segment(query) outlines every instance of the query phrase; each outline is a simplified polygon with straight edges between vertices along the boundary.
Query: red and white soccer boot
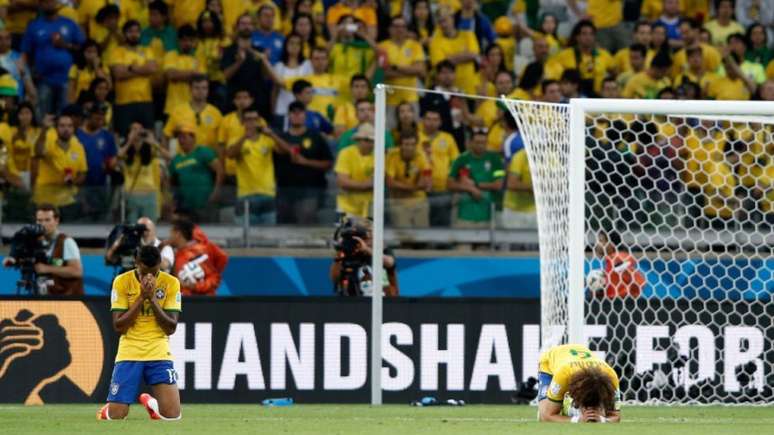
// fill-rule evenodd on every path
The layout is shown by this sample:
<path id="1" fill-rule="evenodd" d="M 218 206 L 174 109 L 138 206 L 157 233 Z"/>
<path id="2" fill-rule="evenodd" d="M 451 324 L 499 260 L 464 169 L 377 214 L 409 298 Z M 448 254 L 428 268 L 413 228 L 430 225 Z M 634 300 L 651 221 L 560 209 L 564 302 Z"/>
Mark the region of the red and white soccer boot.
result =
<path id="1" fill-rule="evenodd" d="M 161 420 L 162 418 L 159 409 L 158 401 L 153 397 L 146 393 L 144 393 L 139 396 L 139 401 L 144 407 L 152 420 Z"/>

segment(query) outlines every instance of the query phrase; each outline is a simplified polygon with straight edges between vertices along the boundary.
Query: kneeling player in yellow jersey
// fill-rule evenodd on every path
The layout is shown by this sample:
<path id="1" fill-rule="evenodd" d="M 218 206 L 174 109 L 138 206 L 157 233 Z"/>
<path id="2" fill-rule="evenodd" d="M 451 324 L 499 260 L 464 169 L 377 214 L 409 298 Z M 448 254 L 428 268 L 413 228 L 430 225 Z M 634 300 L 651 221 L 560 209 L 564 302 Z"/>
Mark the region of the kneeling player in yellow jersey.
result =
<path id="1" fill-rule="evenodd" d="M 584 346 L 569 344 L 554 347 L 543 353 L 539 361 L 538 413 L 539 421 L 558 422 L 619 422 L 621 417 L 619 399 L 619 379 L 614 370 L 605 362 L 595 357 L 589 349 Z"/>
<path id="2" fill-rule="evenodd" d="M 106 405 L 96 414 L 99 420 L 124 419 L 129 411 L 129 405 L 139 399 L 153 420 L 176 420 L 181 418 L 180 396 L 176 383 L 177 378 L 169 348 L 168 336 L 174 333 L 181 308 L 180 284 L 177 278 L 160 271 L 161 256 L 157 247 L 144 246 L 139 249 L 135 258 L 136 268 L 116 277 L 113 283 L 111 306 L 113 327 L 121 335 Z M 143 394 L 137 397 L 142 381 L 150 387 L 153 395 Z"/>

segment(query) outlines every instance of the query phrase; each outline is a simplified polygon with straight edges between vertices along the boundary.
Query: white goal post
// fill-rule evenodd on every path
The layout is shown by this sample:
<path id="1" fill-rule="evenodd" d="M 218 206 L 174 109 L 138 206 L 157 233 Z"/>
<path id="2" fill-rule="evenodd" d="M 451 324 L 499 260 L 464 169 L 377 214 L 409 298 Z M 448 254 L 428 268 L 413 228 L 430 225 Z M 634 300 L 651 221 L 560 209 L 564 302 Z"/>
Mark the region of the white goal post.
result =
<path id="1" fill-rule="evenodd" d="M 568 342 L 587 343 L 619 371 L 625 400 L 637 402 L 722 403 L 771 403 L 774 399 L 770 380 L 774 374 L 774 304 L 771 297 L 774 292 L 774 209 L 774 102 L 758 102 L 574 99 L 566 106 L 501 98 L 516 120 L 528 154 L 538 215 L 541 263 L 541 347 Z"/>

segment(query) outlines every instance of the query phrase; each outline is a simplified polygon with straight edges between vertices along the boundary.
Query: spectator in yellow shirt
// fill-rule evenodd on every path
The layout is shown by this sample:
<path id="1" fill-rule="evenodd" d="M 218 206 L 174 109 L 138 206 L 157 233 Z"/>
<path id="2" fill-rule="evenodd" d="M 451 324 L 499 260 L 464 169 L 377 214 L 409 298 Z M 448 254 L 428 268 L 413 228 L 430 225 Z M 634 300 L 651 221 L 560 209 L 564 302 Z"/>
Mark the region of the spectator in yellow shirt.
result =
<path id="1" fill-rule="evenodd" d="M 624 98 L 647 99 L 655 99 L 661 90 L 671 86 L 671 82 L 668 75 L 672 65 L 668 52 L 660 51 L 653 59 L 650 66 L 646 71 L 635 74 L 627 83 L 622 94 Z"/>
<path id="2" fill-rule="evenodd" d="M 147 129 L 152 128 L 154 121 L 154 115 L 151 82 L 151 76 L 157 71 L 158 66 L 148 47 L 140 47 L 140 25 L 138 21 L 130 20 L 123 25 L 124 45 L 117 47 L 114 52 L 108 54 L 108 63 L 115 81 L 115 129 L 119 135 L 126 136 L 131 124 L 137 122 Z"/>
<path id="3" fill-rule="evenodd" d="M 333 120 L 334 132 L 334 136 L 337 140 L 343 133 L 356 127 L 358 123 L 357 115 L 355 106 L 355 102 L 368 98 L 370 93 L 370 83 L 367 77 L 361 74 L 355 74 L 350 81 L 350 100 L 340 104 L 337 106 Z"/>
<path id="4" fill-rule="evenodd" d="M 426 57 L 421 44 L 414 39 L 410 39 L 407 30 L 407 23 L 404 17 L 397 16 L 392 18 L 389 29 L 389 38 L 379 44 L 379 48 L 386 56 L 386 65 L 384 65 L 385 83 L 391 85 L 417 88 L 426 75 Z M 416 91 L 395 89 L 387 95 L 387 105 L 394 109 L 400 102 L 417 103 L 419 99 Z"/>
<path id="5" fill-rule="evenodd" d="M 336 174 L 339 191 L 337 195 L 337 211 L 348 216 L 367 217 L 371 216 L 374 157 L 373 153 L 374 141 L 374 132 L 372 124 L 361 124 L 354 136 L 357 146 L 349 146 L 340 151 L 337 158 L 334 170 Z"/>
<path id="6" fill-rule="evenodd" d="M 242 123 L 242 118 L 244 111 L 253 106 L 254 100 L 250 92 L 246 89 L 236 90 L 233 100 L 235 110 L 225 115 L 222 119 L 218 130 L 219 158 L 225 159 L 225 168 L 227 191 L 235 186 L 236 165 L 234 160 L 226 157 L 225 154 L 227 147 L 235 142 L 244 135 L 244 127 Z"/>
<path id="7" fill-rule="evenodd" d="M 342 78 L 328 72 L 329 60 L 328 50 L 323 47 L 315 47 L 312 51 L 311 61 L 313 72 L 311 75 L 295 78 L 289 83 L 285 84 L 292 89 L 292 84 L 297 80 L 303 79 L 311 83 L 314 89 L 314 96 L 311 102 L 308 106 L 309 110 L 316 111 L 331 120 L 335 113 L 336 105 L 340 103 L 340 93 Z"/>
<path id="8" fill-rule="evenodd" d="M 569 69 L 576 69 L 581 75 L 581 93 L 590 96 L 595 95 L 601 88 L 602 81 L 607 74 L 615 72 L 613 59 L 607 50 L 597 47 L 596 38 L 596 27 L 590 21 L 582 20 L 576 24 L 570 37 L 569 46 L 550 59 L 548 63 L 554 63 L 559 65 L 560 69 L 556 70 L 560 77 L 548 76 L 546 78 L 555 79 L 560 78 L 563 71 Z"/>
<path id="9" fill-rule="evenodd" d="M 385 165 L 386 183 L 390 193 L 389 213 L 391 224 L 398 228 L 425 228 L 429 226 L 429 208 L 426 192 L 432 188 L 432 171 L 423 152 L 417 150 L 417 144 L 418 138 L 415 132 L 401 134 L 399 148 L 390 150 L 387 156 Z"/>
<path id="10" fill-rule="evenodd" d="M 30 178 L 30 173 L 33 154 L 35 144 L 40 134 L 41 130 L 38 126 L 35 114 L 35 110 L 31 103 L 27 102 L 21 102 L 17 108 L 16 116 L 17 124 L 15 127 L 11 128 L 9 132 L 11 136 L 7 148 L 7 157 L 9 161 L 9 168 L 12 168 L 20 177 L 22 186 L 27 190 L 31 189 Z M 9 138 L 2 138 L 3 142 Z"/>
<path id="11" fill-rule="evenodd" d="M 755 94 L 757 87 L 756 83 L 750 78 L 744 76 L 739 65 L 741 61 L 735 53 L 731 53 L 723 58 L 723 66 L 726 72 L 725 76 L 716 75 L 708 81 L 705 94 L 709 98 L 720 100 L 749 100 L 751 96 Z"/>
<path id="12" fill-rule="evenodd" d="M 645 45 L 634 43 L 627 50 L 629 58 L 628 61 L 629 70 L 619 73 L 616 79 L 620 88 L 625 88 L 627 83 L 632 77 L 638 73 L 645 71 L 647 61 L 646 57 L 648 52 Z"/>
<path id="13" fill-rule="evenodd" d="M 736 21 L 733 19 L 734 9 L 734 4 L 733 0 L 719 0 L 716 5 L 716 18 L 706 23 L 704 27 L 710 32 L 712 44 L 718 47 L 722 47 L 726 44 L 728 36 L 735 33 L 744 33 L 745 29 Z M 772 7 L 772 5 L 768 5 L 765 7 Z"/>
<path id="14" fill-rule="evenodd" d="M 675 80 L 675 84 L 679 86 L 687 82 L 692 82 L 698 85 L 702 90 L 706 87 L 708 79 L 715 74 L 708 74 L 704 66 L 702 48 L 697 46 L 694 46 L 686 50 L 687 56 L 687 67 Z"/>
<path id="15" fill-rule="evenodd" d="M 175 107 L 170 116 L 164 128 L 164 135 L 167 142 L 173 137 L 176 129 L 183 124 L 194 125 L 196 129 L 196 143 L 218 151 L 218 134 L 222 118 L 221 112 L 215 107 L 207 102 L 209 90 L 209 83 L 206 76 L 199 74 L 191 76 L 190 83 L 190 100 Z"/>
<path id="16" fill-rule="evenodd" d="M 70 69 L 68 76 L 68 101 L 75 102 L 79 100 L 81 93 L 88 90 L 91 83 L 95 78 L 102 78 L 108 81 L 110 87 L 110 70 L 103 62 L 99 46 L 94 40 L 88 39 L 83 46 L 82 59 L 78 60 Z"/>
<path id="17" fill-rule="evenodd" d="M 163 178 L 162 164 L 158 157 L 161 149 L 151 131 L 144 129 L 140 123 L 132 123 L 127 138 L 123 145 L 119 149 L 117 154 L 124 177 L 123 191 L 124 192 L 127 222 L 133 222 L 143 216 L 154 220 L 158 219 L 160 212 L 160 201 Z"/>
<path id="18" fill-rule="evenodd" d="M 260 117 L 256 109 L 249 108 L 244 111 L 242 117 L 245 134 L 236 142 L 228 146 L 226 155 L 236 161 L 237 196 L 238 200 L 237 212 L 243 212 L 243 208 L 238 205 L 245 202 L 249 203 L 250 224 L 272 225 L 276 223 L 276 189 L 273 152 L 288 154 L 291 147 L 268 127 L 260 127 Z"/>
<path id="19" fill-rule="evenodd" d="M 448 227 L 451 223 L 452 198 L 448 188 L 448 177 L 452 164 L 459 155 L 458 145 L 454 137 L 450 134 L 441 130 L 441 114 L 437 108 L 428 107 L 424 109 L 423 122 L 423 131 L 419 138 L 421 149 L 430 165 L 432 186 L 428 194 L 430 206 L 430 224 L 434 227 Z"/>
<path id="20" fill-rule="evenodd" d="M 336 35 L 336 27 L 343 16 L 350 15 L 360 20 L 365 24 L 368 35 L 372 38 L 376 38 L 377 26 L 377 16 L 375 8 L 372 6 L 364 4 L 366 2 L 359 0 L 341 0 L 328 8 L 326 22 L 328 29 L 330 35 Z"/>
<path id="21" fill-rule="evenodd" d="M 218 15 L 210 11 L 203 11 L 197 22 L 198 45 L 197 43 L 196 55 L 200 62 L 204 67 L 207 76 L 210 81 L 210 99 L 217 107 L 223 109 L 226 105 L 226 96 L 225 77 L 220 66 L 220 61 L 223 50 L 229 43 L 224 34 L 223 29 L 223 25 Z"/>
<path id="22" fill-rule="evenodd" d="M 372 77 L 376 68 L 375 55 L 376 43 L 368 35 L 362 21 L 356 21 L 352 16 L 346 15 L 341 18 L 339 25 L 335 28 L 337 33 L 332 35 L 332 42 L 329 54 L 329 72 L 334 76 L 340 78 L 340 84 L 339 95 L 343 101 L 349 98 L 349 84 L 352 77 L 356 74 L 361 74 L 367 77 Z"/>
<path id="23" fill-rule="evenodd" d="M 701 41 L 700 37 L 701 23 L 692 19 L 686 19 L 681 22 L 680 29 L 681 35 L 684 42 L 684 48 L 678 51 L 673 57 L 673 66 L 672 77 L 676 77 L 683 73 L 687 68 L 687 49 L 694 47 L 699 47 L 702 52 L 702 56 L 705 72 L 716 72 L 720 66 L 721 62 L 721 55 L 717 48 Z"/>
<path id="24" fill-rule="evenodd" d="M 78 218 L 81 209 L 76 201 L 79 186 L 83 184 L 86 178 L 87 166 L 84 148 L 75 137 L 75 126 L 73 118 L 67 115 L 61 115 L 56 119 L 51 115 L 47 115 L 43 122 L 43 130 L 35 143 L 35 155 L 32 167 L 34 191 L 33 200 L 35 204 L 49 203 L 59 207 L 63 217 L 66 216 L 68 220 Z M 46 134 L 49 130 L 53 129 L 56 124 L 55 134 Z"/>
<path id="25" fill-rule="evenodd" d="M 476 72 L 476 63 L 480 53 L 480 47 L 473 32 L 465 31 L 458 31 L 455 26 L 453 16 L 447 8 L 442 7 L 438 10 L 436 19 L 438 27 L 430 40 L 429 47 L 431 65 L 435 67 L 443 61 L 447 61 L 454 65 L 456 75 L 454 85 L 466 93 L 475 94 L 479 82 L 479 78 Z"/>
<path id="26" fill-rule="evenodd" d="M 646 47 L 650 46 L 652 38 L 652 27 L 650 23 L 646 21 L 640 21 L 635 25 L 635 29 L 633 35 L 633 44 L 640 44 Z M 617 51 L 614 56 L 614 60 L 616 72 L 619 75 L 623 73 L 632 71 L 632 66 L 630 60 L 630 54 L 631 46 L 624 48 Z M 646 54 L 646 60 L 648 64 L 655 54 L 655 50 L 649 49 Z"/>
<path id="27" fill-rule="evenodd" d="M 191 99 L 190 88 L 190 80 L 195 75 L 205 73 L 205 67 L 195 55 L 197 31 L 190 25 L 184 25 L 178 29 L 178 49 L 166 53 L 163 60 L 163 70 L 167 85 L 164 113 L 169 117 L 176 107 L 187 103 Z"/>
<path id="28" fill-rule="evenodd" d="M 537 225 L 536 209 L 533 188 L 526 149 L 520 149 L 512 158 L 507 168 L 506 183 L 506 190 L 503 202 L 503 226 L 506 228 L 535 228 Z"/>
<path id="29" fill-rule="evenodd" d="M 631 32 L 623 22 L 623 0 L 587 0 L 587 7 L 585 15 L 590 17 L 594 25 L 597 32 L 597 38 L 600 46 L 611 52 L 614 52 L 629 45 L 631 38 Z M 569 0 L 568 4 L 572 10 L 577 10 L 577 0 Z M 577 16 L 584 16 L 584 14 L 578 14 Z"/>

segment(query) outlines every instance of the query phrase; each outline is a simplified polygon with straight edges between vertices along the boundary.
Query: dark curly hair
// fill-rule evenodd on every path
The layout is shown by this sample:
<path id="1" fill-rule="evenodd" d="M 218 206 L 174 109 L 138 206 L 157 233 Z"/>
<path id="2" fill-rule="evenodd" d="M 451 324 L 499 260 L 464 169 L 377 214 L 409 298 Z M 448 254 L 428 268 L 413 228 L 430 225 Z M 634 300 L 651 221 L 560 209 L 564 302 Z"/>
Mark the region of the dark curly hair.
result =
<path id="1" fill-rule="evenodd" d="M 615 390 L 613 383 L 608 374 L 603 371 L 600 367 L 593 366 L 584 368 L 574 373 L 569 380 L 568 393 L 573 399 L 577 407 L 603 407 L 607 410 L 611 410 L 614 408 Z"/>

